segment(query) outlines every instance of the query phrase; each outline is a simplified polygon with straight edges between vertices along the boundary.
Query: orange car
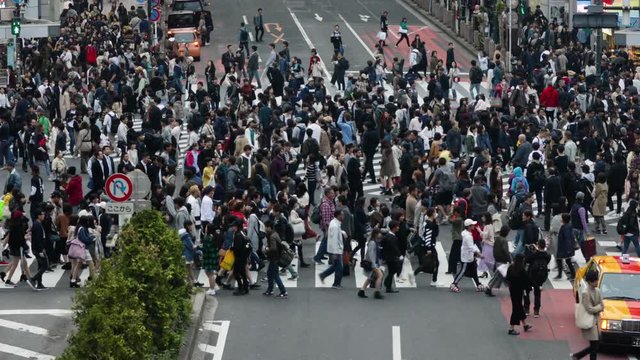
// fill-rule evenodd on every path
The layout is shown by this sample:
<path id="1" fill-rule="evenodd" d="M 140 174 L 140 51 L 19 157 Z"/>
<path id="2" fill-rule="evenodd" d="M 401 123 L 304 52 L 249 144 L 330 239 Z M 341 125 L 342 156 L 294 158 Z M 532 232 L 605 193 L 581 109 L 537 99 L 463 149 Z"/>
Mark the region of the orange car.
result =
<path id="1" fill-rule="evenodd" d="M 635 347 L 640 348 L 640 258 L 631 257 L 626 259 L 619 256 L 593 256 L 586 265 L 577 271 L 574 286 L 574 294 L 577 300 L 580 286 L 585 286 L 581 280 L 588 271 L 596 271 L 599 275 L 598 286 L 602 294 L 604 309 L 600 316 L 601 342 L 606 345 Z"/>

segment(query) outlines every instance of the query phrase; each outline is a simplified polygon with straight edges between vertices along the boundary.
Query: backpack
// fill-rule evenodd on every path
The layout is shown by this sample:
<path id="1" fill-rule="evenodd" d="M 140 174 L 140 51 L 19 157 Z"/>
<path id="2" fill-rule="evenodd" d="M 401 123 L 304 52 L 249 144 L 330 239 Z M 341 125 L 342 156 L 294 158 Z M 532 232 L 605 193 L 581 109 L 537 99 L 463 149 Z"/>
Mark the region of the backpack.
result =
<path id="1" fill-rule="evenodd" d="M 311 214 L 310 219 L 314 224 L 320 224 L 321 219 L 320 208 L 321 204 L 314 208 Z"/>
<path id="2" fill-rule="evenodd" d="M 120 123 L 120 120 L 116 113 L 114 111 L 110 111 L 107 115 L 109 115 L 111 119 L 111 123 L 110 128 L 109 130 L 111 134 L 116 134 Z"/>
<path id="3" fill-rule="evenodd" d="M 521 228 L 523 224 L 521 206 L 517 206 L 508 216 L 508 226 L 513 230 L 517 230 Z"/>
<path id="4" fill-rule="evenodd" d="M 454 205 L 455 207 L 459 207 L 459 206 L 464 209 L 463 212 L 464 219 L 465 218 L 466 218 L 468 214 L 469 206 L 468 202 L 465 198 L 461 198 L 457 200 Z"/>
<path id="5" fill-rule="evenodd" d="M 549 270 L 548 265 L 545 258 L 540 257 L 535 259 L 529 266 L 529 275 L 530 279 L 534 285 L 541 286 L 545 283 L 548 278 Z"/>
<path id="6" fill-rule="evenodd" d="M 449 172 L 442 171 L 440 176 L 438 180 L 439 180 L 439 182 L 440 190 L 445 191 L 452 191 L 454 187 L 456 182 L 456 178 L 454 173 L 451 171 L 447 171 Z"/>
<path id="7" fill-rule="evenodd" d="M 627 232 L 628 226 L 628 222 L 626 214 L 622 214 L 624 215 L 618 220 L 616 227 L 616 232 L 620 235 L 625 235 Z"/>
<path id="8" fill-rule="evenodd" d="M 294 253 L 286 244 L 280 243 L 278 245 L 279 258 L 278 261 L 278 265 L 281 267 L 286 267 L 291 264 L 292 261 L 294 257 Z"/>
<path id="9" fill-rule="evenodd" d="M 268 179 L 261 175 L 257 175 L 261 185 L 261 190 L 266 199 L 269 200 L 275 199 L 275 194 L 274 189 L 271 183 Z"/>
<path id="10" fill-rule="evenodd" d="M 297 127 L 299 131 L 298 134 L 298 142 L 300 145 L 301 147 L 304 142 L 304 138 L 306 134 L 306 126 L 302 124 L 300 124 L 296 125 L 296 129 Z"/>
<path id="11" fill-rule="evenodd" d="M 349 69 L 350 65 L 349 61 L 345 59 L 344 62 L 344 69 L 347 70 Z"/>

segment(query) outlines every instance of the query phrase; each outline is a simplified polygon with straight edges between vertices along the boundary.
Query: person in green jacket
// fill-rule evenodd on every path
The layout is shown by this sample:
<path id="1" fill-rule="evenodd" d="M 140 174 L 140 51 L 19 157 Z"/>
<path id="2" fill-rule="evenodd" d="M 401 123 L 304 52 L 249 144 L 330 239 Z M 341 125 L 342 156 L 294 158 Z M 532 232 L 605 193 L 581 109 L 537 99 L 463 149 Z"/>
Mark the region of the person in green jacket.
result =
<path id="1" fill-rule="evenodd" d="M 403 17 L 401 23 L 400 21 L 399 30 L 400 39 L 396 42 L 395 47 L 398 47 L 398 44 L 403 41 L 403 39 L 406 41 L 407 47 L 410 47 L 410 42 L 408 36 L 408 31 L 407 18 Z"/>

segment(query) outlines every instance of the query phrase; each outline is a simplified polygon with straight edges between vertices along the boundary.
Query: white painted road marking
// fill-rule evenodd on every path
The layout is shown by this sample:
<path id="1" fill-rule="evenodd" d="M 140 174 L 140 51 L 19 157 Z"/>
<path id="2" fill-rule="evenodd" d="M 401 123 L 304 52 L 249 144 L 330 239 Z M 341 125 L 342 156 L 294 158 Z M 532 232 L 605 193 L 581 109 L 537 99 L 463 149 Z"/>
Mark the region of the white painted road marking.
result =
<path id="1" fill-rule="evenodd" d="M 398 326 L 392 326 L 392 341 L 393 355 L 392 359 L 395 360 L 402 360 L 401 351 L 401 346 L 400 327 Z"/>
<path id="2" fill-rule="evenodd" d="M 48 355 L 29 350 L 22 348 L 2 343 L 0 343 L 0 352 L 9 354 L 20 357 L 29 359 L 42 360 L 54 360 L 55 356 Z"/>
<path id="3" fill-rule="evenodd" d="M 248 33 L 250 42 L 252 42 L 254 41 L 253 37 L 253 33 L 249 30 L 247 31 Z M 243 15 L 243 22 L 246 24 L 244 25 L 248 25 L 248 23 L 246 15 Z"/>
<path id="4" fill-rule="evenodd" d="M 0 327 L 3 327 L 11 329 L 30 333 L 43 336 L 48 336 L 48 330 L 44 328 L 39 327 L 25 324 L 8 320 L 0 319 Z"/>
<path id="5" fill-rule="evenodd" d="M 295 14 L 290 8 L 287 8 L 293 20 L 310 49 L 315 49 L 315 47 Z M 331 75 L 327 69 L 323 60 L 319 53 L 317 55 L 320 59 L 320 64 L 325 77 L 330 79 Z M 326 86 L 327 94 L 329 91 L 329 86 Z"/>
<path id="6" fill-rule="evenodd" d="M 375 55 L 363 40 L 341 14 L 338 14 L 340 19 L 344 22 L 347 27 L 353 34 L 360 43 L 364 48 L 370 55 L 373 58 L 375 58 Z"/>
<path id="7" fill-rule="evenodd" d="M 62 316 L 69 316 L 73 313 L 71 310 L 59 309 L 17 309 L 15 310 L 0 310 L 0 315 L 41 315 Z"/>
<path id="8" fill-rule="evenodd" d="M 206 353 L 213 354 L 213 360 L 221 360 L 224 352 L 228 330 L 230 325 L 230 321 L 226 321 L 206 321 L 202 327 L 206 330 L 216 332 L 218 333 L 216 344 L 212 345 L 201 343 L 198 346 L 199 350 Z"/>

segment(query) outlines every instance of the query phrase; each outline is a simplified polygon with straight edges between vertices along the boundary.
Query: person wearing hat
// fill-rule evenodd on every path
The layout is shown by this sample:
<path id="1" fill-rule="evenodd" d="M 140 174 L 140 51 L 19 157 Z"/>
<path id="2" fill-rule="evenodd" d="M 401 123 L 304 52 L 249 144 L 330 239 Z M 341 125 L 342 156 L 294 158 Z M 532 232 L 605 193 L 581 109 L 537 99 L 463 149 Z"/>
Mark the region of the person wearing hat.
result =
<path id="1" fill-rule="evenodd" d="M 586 209 L 583 204 L 585 196 L 584 192 L 576 192 L 576 198 L 574 203 L 570 210 L 571 222 L 573 229 L 573 233 L 577 243 L 582 247 L 584 242 L 586 238 L 590 233 L 587 221 L 587 213 Z M 585 257 L 586 261 L 589 261 L 589 259 Z"/>
<path id="2" fill-rule="evenodd" d="M 472 231 L 477 224 L 477 221 L 470 219 L 466 219 L 463 224 L 465 229 L 462 232 L 461 261 L 462 265 L 455 276 L 453 282 L 450 286 L 450 291 L 458 293 L 462 290 L 457 286 L 464 276 L 471 277 L 473 281 L 477 291 L 484 291 L 484 287 L 480 282 L 477 273 L 477 268 L 476 257 L 482 258 L 480 251 L 474 243 L 473 238 Z"/>

